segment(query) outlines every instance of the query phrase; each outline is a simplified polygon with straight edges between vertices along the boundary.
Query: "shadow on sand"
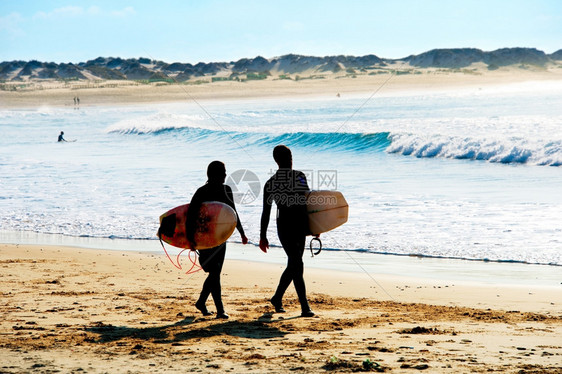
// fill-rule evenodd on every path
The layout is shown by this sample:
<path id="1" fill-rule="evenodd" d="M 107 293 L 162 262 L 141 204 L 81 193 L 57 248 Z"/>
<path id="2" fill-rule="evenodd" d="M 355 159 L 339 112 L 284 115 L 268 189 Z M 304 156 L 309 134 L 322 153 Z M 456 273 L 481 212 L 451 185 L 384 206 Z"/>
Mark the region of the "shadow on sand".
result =
<path id="1" fill-rule="evenodd" d="M 208 320 L 191 317 L 186 317 L 185 319 L 173 324 L 161 326 L 140 328 L 123 326 L 115 326 L 101 322 L 94 325 L 85 327 L 85 331 L 98 334 L 100 338 L 95 342 L 104 343 L 111 342 L 129 338 L 132 339 L 149 340 L 155 343 L 169 344 L 176 343 L 192 339 L 225 335 L 253 339 L 268 339 L 286 336 L 286 332 L 280 331 L 278 328 L 269 326 L 263 321 L 231 321 L 202 326 L 197 326 Z"/>

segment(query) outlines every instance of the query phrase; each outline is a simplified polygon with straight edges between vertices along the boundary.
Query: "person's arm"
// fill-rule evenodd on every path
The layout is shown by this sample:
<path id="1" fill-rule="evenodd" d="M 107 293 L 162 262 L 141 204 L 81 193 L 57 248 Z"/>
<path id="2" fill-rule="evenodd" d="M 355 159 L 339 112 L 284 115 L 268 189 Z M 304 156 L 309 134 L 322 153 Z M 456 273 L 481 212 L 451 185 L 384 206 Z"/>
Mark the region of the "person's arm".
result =
<path id="1" fill-rule="evenodd" d="M 192 198 L 187 212 L 185 224 L 185 228 L 186 236 L 190 245 L 190 249 L 195 251 L 196 243 L 194 238 L 196 227 L 196 222 L 198 217 L 202 202 L 202 194 L 199 188 Z"/>
<path id="2" fill-rule="evenodd" d="M 299 190 L 305 197 L 306 198 L 307 196 L 311 191 L 308 185 L 307 181 L 306 176 L 304 173 L 300 172 L 297 176 L 297 181 Z M 318 235 L 313 235 L 314 237 L 319 238 L 321 234 L 316 234 Z M 307 222 L 308 220 L 308 214 L 307 216 Z M 308 233 L 309 229 L 307 229 Z"/>
<path id="3" fill-rule="evenodd" d="M 304 173 L 300 172 L 299 173 L 297 176 L 298 180 L 297 179 L 298 185 L 298 186 L 299 191 L 306 192 L 304 193 L 310 192 L 310 189 L 307 182 L 306 176 Z"/>
<path id="4" fill-rule="evenodd" d="M 231 187 L 227 185 L 225 185 L 225 190 L 227 198 L 227 201 L 228 205 L 232 207 L 236 214 L 237 218 L 237 225 L 236 227 L 240 234 L 241 238 L 243 244 L 247 244 L 248 240 L 248 239 L 245 234 L 240 218 L 236 209 L 233 197 L 233 195 Z"/>
<path id="5" fill-rule="evenodd" d="M 261 217 L 260 232 L 260 241 L 259 246 L 261 250 L 266 254 L 269 247 L 269 243 L 267 237 L 267 229 L 269 224 L 270 216 L 272 205 L 271 196 L 268 183 L 264 186 L 263 199 L 263 208 Z"/>

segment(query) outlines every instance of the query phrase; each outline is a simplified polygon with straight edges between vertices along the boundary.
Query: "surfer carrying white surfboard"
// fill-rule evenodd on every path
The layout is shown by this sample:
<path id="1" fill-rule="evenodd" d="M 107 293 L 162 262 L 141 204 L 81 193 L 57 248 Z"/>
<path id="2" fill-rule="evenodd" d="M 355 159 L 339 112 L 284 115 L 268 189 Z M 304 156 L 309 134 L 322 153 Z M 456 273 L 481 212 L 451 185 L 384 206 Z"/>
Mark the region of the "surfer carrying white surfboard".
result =
<path id="1" fill-rule="evenodd" d="M 301 305 L 301 317 L 311 317 L 315 315 L 309 305 L 306 295 L 306 288 L 303 275 L 304 271 L 304 264 L 302 259 L 305 247 L 306 237 L 308 233 L 308 216 L 306 206 L 306 193 L 310 190 L 307 183 L 306 176 L 300 171 L 292 169 L 292 154 L 290 149 L 284 145 L 277 145 L 273 151 L 273 157 L 279 168 L 275 174 L 267 181 L 264 187 L 263 208 L 261 219 L 260 242 L 260 249 L 265 253 L 269 247 L 269 242 L 267 238 L 267 231 L 273 201 L 277 207 L 277 230 L 279 238 L 288 258 L 287 266 L 281 276 L 276 292 L 270 301 L 276 312 L 281 313 L 285 312 L 282 301 L 283 296 L 292 281 L 293 282 Z"/>
<path id="2" fill-rule="evenodd" d="M 208 165 L 207 172 L 208 180 L 206 184 L 197 190 L 192 199 L 187 213 L 186 224 L 186 234 L 187 238 L 191 244 L 190 248 L 195 249 L 197 245 L 194 239 L 200 209 L 203 202 L 216 201 L 224 203 L 236 210 L 233 198 L 232 190 L 229 186 L 224 184 L 226 173 L 225 165 L 219 161 L 213 161 Z M 199 261 L 202 268 L 208 275 L 204 283 L 198 300 L 194 306 L 205 316 L 213 315 L 208 310 L 206 306 L 207 299 L 211 294 L 215 304 L 217 312 L 216 318 L 228 319 L 229 317 L 225 310 L 222 302 L 220 277 L 225 257 L 226 247 L 226 242 L 216 247 L 202 250 L 199 251 Z M 236 227 L 240 233 L 243 244 L 247 244 L 248 240 L 244 232 L 239 216 Z"/>

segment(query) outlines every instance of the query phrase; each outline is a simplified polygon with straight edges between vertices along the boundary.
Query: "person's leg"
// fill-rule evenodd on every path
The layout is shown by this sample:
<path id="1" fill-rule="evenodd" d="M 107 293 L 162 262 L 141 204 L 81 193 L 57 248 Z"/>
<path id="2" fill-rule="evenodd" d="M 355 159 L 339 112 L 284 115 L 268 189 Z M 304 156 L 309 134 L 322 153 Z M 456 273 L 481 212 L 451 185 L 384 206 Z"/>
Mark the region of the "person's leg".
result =
<path id="1" fill-rule="evenodd" d="M 270 300 L 271 304 L 275 307 L 275 311 L 279 313 L 285 312 L 282 305 L 282 299 L 287 289 L 292 281 L 292 275 L 289 264 L 289 261 L 287 261 L 287 265 L 281 276 L 276 290 L 273 296 Z M 282 245 L 285 252 L 287 253 L 289 244 L 286 239 L 287 235 L 285 234 L 289 228 L 285 227 L 282 220 L 278 218 L 276 224 L 277 222 L 277 233 Z"/>
<path id="2" fill-rule="evenodd" d="M 210 260 L 212 259 L 213 249 L 208 250 L 199 252 L 199 262 L 202 267 L 204 271 L 208 273 L 207 277 L 204 282 L 202 288 L 199 298 L 195 305 L 196 308 L 205 316 L 211 315 L 206 306 L 206 302 L 211 292 L 211 278 L 209 270 L 212 268 L 210 264 Z"/>
<path id="3" fill-rule="evenodd" d="M 209 280 L 210 292 L 212 296 L 216 309 L 217 313 L 217 317 L 225 314 L 223 305 L 222 300 L 221 290 L 220 277 L 220 272 L 214 271 L 209 273 L 208 280 Z"/>
<path id="4" fill-rule="evenodd" d="M 287 253 L 289 260 L 289 268 L 292 275 L 293 284 L 300 302 L 303 314 L 306 312 L 310 312 L 310 306 L 309 306 L 306 294 L 306 287 L 304 279 L 304 265 L 303 261 L 304 247 L 306 238 L 304 235 L 299 237 L 294 237 L 292 243 L 292 249 Z"/>
<path id="5" fill-rule="evenodd" d="M 279 232 L 279 237 L 288 258 L 287 266 L 281 277 L 278 287 L 271 301 L 277 311 L 285 311 L 282 307 L 282 298 L 290 283 L 293 282 L 300 302 L 303 315 L 312 313 L 306 295 L 306 288 L 303 275 L 304 271 L 304 264 L 302 259 L 306 237 L 302 235 L 297 236 L 293 235 L 288 235 L 284 232 Z"/>
<path id="6" fill-rule="evenodd" d="M 285 292 L 292 281 L 292 275 L 291 271 L 289 267 L 289 263 L 288 262 L 286 268 L 282 274 L 277 288 L 274 295 L 270 300 L 271 304 L 275 307 L 275 311 L 279 313 L 285 312 L 282 301 Z"/>
<path id="7" fill-rule="evenodd" d="M 209 312 L 206 306 L 206 302 L 208 298 L 208 297 L 211 293 L 211 286 L 212 280 L 209 278 L 211 278 L 211 274 L 209 274 L 204 282 L 199 298 L 195 305 L 195 306 L 204 316 L 208 316 L 212 314 L 213 313 Z"/>
<path id="8" fill-rule="evenodd" d="M 200 296 L 195 305 L 197 309 L 201 311 L 203 315 L 207 316 L 213 314 L 208 311 L 206 305 L 205 305 L 209 295 L 212 295 L 216 306 L 218 302 L 217 312 L 225 313 L 222 304 L 220 282 L 220 274 L 224 260 L 226 244 L 213 248 L 202 250 L 199 253 L 199 262 L 204 271 L 209 274 L 204 282 Z"/>
<path id="9" fill-rule="evenodd" d="M 227 318 L 229 317 L 225 312 L 222 300 L 221 279 L 221 275 L 222 269 L 224 262 L 226 250 L 226 243 L 224 243 L 218 247 L 216 247 L 216 251 L 213 258 L 214 265 L 212 270 L 209 275 L 211 288 L 211 293 L 217 312 L 217 318 Z"/>

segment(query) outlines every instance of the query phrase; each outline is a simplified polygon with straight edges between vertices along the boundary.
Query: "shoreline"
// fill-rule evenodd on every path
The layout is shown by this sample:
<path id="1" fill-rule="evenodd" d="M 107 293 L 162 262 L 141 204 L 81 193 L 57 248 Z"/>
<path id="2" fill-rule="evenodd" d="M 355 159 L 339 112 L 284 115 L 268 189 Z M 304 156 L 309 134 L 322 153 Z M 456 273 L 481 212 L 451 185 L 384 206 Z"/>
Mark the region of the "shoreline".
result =
<path id="1" fill-rule="evenodd" d="M 457 281 L 478 284 L 529 285 L 541 287 L 559 287 L 562 283 L 562 279 L 559 275 L 560 265 L 552 264 L 538 264 L 510 261 L 494 261 L 478 259 L 447 258 L 415 255 L 376 253 L 361 251 L 324 249 L 321 254 L 313 257 L 307 247 L 304 254 L 305 266 L 324 271 L 335 271 L 353 274 L 373 272 L 387 276 L 446 281 Z M 0 244 L 14 245 L 51 246 L 97 250 L 107 250 L 121 252 L 136 252 L 159 256 L 165 259 L 165 254 L 159 241 L 150 239 L 141 240 L 82 237 L 75 237 L 56 234 L 45 234 L 30 232 L 12 232 L 0 230 Z M 240 244 L 242 243 L 228 241 L 227 260 L 273 265 L 285 264 L 286 258 L 281 248 L 273 246 L 267 254 L 262 253 L 256 243 Z M 167 250 L 173 258 L 179 253 L 179 249 L 165 244 Z M 187 253 L 183 253 L 182 259 L 187 259 Z M 167 264 L 174 266 L 166 260 Z"/>
<path id="2" fill-rule="evenodd" d="M 1 244 L 0 261 L 3 302 L 0 306 L 0 365 L 5 373 L 36 371 L 140 373 L 162 368 L 167 372 L 214 372 L 218 369 L 228 372 L 245 372 L 251 369 L 258 372 L 281 373 L 289 371 L 321 373 L 331 370 L 347 372 L 368 369 L 401 373 L 427 369 L 433 373 L 488 371 L 511 373 L 527 370 L 544 373 L 555 373 L 562 369 L 562 346 L 559 339 L 562 333 L 562 290 L 532 286 L 481 285 L 376 274 L 376 283 L 366 275 L 317 269 L 306 265 L 305 276 L 310 303 L 317 315 L 313 318 L 299 318 L 299 307 L 294 290 L 290 287 L 284 299 L 286 314 L 275 314 L 267 301 L 273 292 L 284 266 L 227 259 L 222 274 L 223 298 L 230 320 L 220 320 L 201 316 L 193 306 L 206 275 L 202 272 L 186 275 L 175 269 L 161 256 L 144 252 L 98 250 L 56 246 L 9 245 Z M 214 306 L 210 298 L 206 305 L 213 311 Z"/>
<path id="3" fill-rule="evenodd" d="M 382 260 L 377 266 L 360 265 L 354 271 L 349 269 L 343 270 L 333 266 L 318 266 L 306 252 L 303 257 L 305 265 L 305 277 L 310 293 L 327 293 L 333 296 L 358 298 L 371 297 L 386 301 L 464 307 L 479 307 L 506 311 L 517 309 L 526 312 L 537 312 L 558 315 L 562 304 L 562 282 L 557 273 L 548 274 L 520 271 L 510 272 L 506 269 L 496 274 L 485 268 L 462 268 L 462 262 L 433 264 L 413 259 L 405 263 L 399 259 Z M 1 253 L 13 255 L 22 252 L 41 257 L 44 253 L 50 258 L 68 259 L 75 260 L 81 256 L 86 259 L 104 257 L 116 259 L 120 257 L 131 257 L 144 261 L 156 261 L 164 276 L 170 275 L 188 283 L 193 278 L 203 278 L 207 275 L 202 270 L 187 274 L 191 266 L 186 255 L 181 257 L 182 269 L 177 268 L 169 262 L 163 251 L 157 252 L 136 251 L 116 249 L 85 248 L 70 246 L 31 244 L 10 244 L 0 243 Z M 260 249 L 229 242 L 223 273 L 242 284 L 255 282 L 260 279 L 268 279 L 273 291 L 278 279 L 286 265 L 286 256 L 282 250 L 274 248 L 264 255 Z M 231 255 L 237 251 L 250 251 L 261 258 L 248 259 L 248 253 Z M 546 278 L 552 278 L 547 281 L 532 282 L 533 274 Z M 343 256 L 327 260 L 333 264 L 342 260 Z M 358 265 L 359 256 L 351 261 L 353 266 Z M 425 266 L 429 271 L 425 273 L 416 270 Z M 402 271 L 388 270 L 393 266 L 398 269 L 402 265 Z M 439 290 L 439 294 L 435 295 L 428 289 Z M 452 277 L 453 272 L 462 276 Z M 437 272 L 430 277 L 428 272 Z M 255 272 L 255 276 L 246 272 Z M 288 293 L 295 293 L 289 289 Z"/>
<path id="4" fill-rule="evenodd" d="M 18 91 L 0 91 L 0 109 L 26 109 L 44 107 L 80 107 L 130 105 L 137 105 L 149 103 L 159 103 L 196 102 L 286 98 L 342 97 L 372 95 L 393 95 L 441 91 L 452 91 L 460 89 L 478 90 L 515 84 L 555 82 L 562 83 L 562 68 L 544 71 L 530 71 L 518 69 L 508 69 L 504 71 L 488 72 L 479 72 L 472 74 L 453 72 L 446 73 L 428 72 L 418 75 L 395 75 L 385 74 L 373 76 L 361 75 L 354 77 L 329 77 L 296 81 L 290 80 L 271 80 L 240 82 L 230 81 L 199 84 L 141 84 L 131 81 L 118 81 L 118 85 L 105 87 L 104 83 L 92 84 L 90 88 L 62 88 L 54 82 L 43 82 L 46 88 Z M 77 95 L 80 99 L 80 106 L 73 105 L 73 99 Z"/>

